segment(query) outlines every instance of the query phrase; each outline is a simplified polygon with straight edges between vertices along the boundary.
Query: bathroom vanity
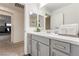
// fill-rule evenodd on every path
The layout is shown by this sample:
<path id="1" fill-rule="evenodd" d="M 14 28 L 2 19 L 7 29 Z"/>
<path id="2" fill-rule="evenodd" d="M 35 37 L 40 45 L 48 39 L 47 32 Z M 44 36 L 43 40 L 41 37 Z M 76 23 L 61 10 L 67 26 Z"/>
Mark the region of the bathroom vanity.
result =
<path id="1" fill-rule="evenodd" d="M 28 32 L 28 37 L 27 46 L 28 50 L 27 50 L 29 55 L 30 54 L 33 56 L 79 56 L 79 38 L 75 37 L 72 37 L 60 35 L 52 33 L 48 33 L 36 32 Z"/>

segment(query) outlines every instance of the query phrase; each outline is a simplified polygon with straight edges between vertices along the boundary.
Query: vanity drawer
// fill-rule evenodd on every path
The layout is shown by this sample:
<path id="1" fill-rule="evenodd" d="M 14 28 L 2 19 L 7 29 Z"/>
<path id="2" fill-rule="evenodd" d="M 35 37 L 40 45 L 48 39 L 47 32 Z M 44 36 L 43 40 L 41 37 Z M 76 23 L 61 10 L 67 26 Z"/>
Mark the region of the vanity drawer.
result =
<path id="1" fill-rule="evenodd" d="M 52 40 L 51 45 L 53 46 L 51 47 L 62 51 L 66 53 L 70 53 L 70 44 L 68 43 L 63 42 L 54 40 Z"/>
<path id="2" fill-rule="evenodd" d="M 55 49 L 53 49 L 51 56 L 70 56 L 66 54 Z"/>
<path id="3" fill-rule="evenodd" d="M 49 39 L 41 36 L 33 35 L 32 34 L 32 39 L 36 40 L 47 45 L 49 45 Z"/>

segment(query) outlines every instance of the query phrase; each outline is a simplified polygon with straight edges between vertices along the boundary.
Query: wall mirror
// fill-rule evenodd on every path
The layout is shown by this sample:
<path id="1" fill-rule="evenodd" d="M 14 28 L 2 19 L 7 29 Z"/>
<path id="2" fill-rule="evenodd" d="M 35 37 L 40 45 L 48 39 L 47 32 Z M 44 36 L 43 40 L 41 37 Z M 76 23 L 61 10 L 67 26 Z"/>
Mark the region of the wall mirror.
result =
<path id="1" fill-rule="evenodd" d="M 46 8 L 47 6 L 47 4 L 45 5 L 41 7 L 40 6 L 40 11 L 41 15 L 39 15 L 40 25 L 41 28 L 45 30 L 50 30 L 50 25 L 51 15 L 49 9 L 50 8 Z"/>
<path id="2" fill-rule="evenodd" d="M 44 16 L 40 15 L 39 16 L 39 20 L 38 24 L 42 31 L 43 28 L 44 30 Z"/>
<path id="3" fill-rule="evenodd" d="M 45 28 L 46 30 L 50 30 L 50 18 L 51 16 L 50 15 L 46 15 L 45 18 Z"/>
<path id="4" fill-rule="evenodd" d="M 31 11 L 30 16 L 30 27 L 36 27 L 37 25 L 37 14 L 36 13 L 32 13 Z"/>

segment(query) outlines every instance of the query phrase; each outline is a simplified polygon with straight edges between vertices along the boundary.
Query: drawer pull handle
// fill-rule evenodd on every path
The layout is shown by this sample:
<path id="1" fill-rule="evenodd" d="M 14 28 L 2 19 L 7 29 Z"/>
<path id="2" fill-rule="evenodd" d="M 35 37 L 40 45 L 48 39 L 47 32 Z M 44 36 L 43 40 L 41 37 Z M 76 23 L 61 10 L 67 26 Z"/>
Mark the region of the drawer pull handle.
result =
<path id="1" fill-rule="evenodd" d="M 55 44 L 55 48 L 56 47 L 60 49 L 65 49 L 65 47 L 57 44 Z"/>

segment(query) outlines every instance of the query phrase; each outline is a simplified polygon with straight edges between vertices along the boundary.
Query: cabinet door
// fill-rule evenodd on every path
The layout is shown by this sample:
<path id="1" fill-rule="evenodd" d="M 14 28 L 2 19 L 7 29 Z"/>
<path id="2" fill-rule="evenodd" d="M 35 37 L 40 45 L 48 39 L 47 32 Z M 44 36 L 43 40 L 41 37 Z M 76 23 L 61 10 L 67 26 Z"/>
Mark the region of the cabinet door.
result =
<path id="1" fill-rule="evenodd" d="M 33 40 L 32 41 L 32 56 L 37 56 L 37 41 Z"/>
<path id="2" fill-rule="evenodd" d="M 54 49 L 52 51 L 52 56 L 68 56 L 68 55 L 64 53 Z"/>
<path id="3" fill-rule="evenodd" d="M 71 44 L 71 56 L 79 56 L 79 45 L 77 45 Z"/>
<path id="4" fill-rule="evenodd" d="M 32 35 L 28 34 L 27 39 L 27 53 L 30 54 L 31 54 L 31 48 L 32 50 L 31 46 L 32 44 L 31 40 L 31 36 Z"/>
<path id="5" fill-rule="evenodd" d="M 39 43 L 38 54 L 40 56 L 49 56 L 49 46 L 45 45 L 41 43 Z"/>

